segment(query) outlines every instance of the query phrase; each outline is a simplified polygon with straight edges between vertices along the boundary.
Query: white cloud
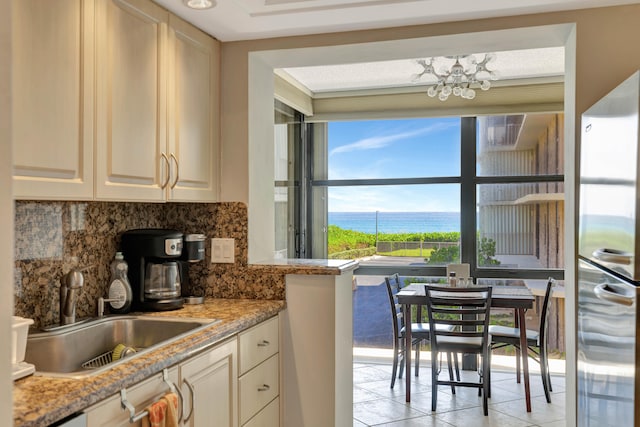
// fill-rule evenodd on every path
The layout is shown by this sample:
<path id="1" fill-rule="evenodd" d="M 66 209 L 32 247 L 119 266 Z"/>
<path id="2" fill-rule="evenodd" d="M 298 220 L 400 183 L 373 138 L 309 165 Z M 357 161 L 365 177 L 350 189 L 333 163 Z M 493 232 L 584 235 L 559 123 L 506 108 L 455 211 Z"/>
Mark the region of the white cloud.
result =
<path id="1" fill-rule="evenodd" d="M 385 136 L 379 136 L 361 139 L 353 143 L 334 148 L 329 154 L 330 156 L 334 154 L 354 151 L 369 150 L 383 148 L 396 141 L 415 137 L 416 136 L 439 131 L 458 126 L 454 123 L 438 123 L 433 125 L 423 128 L 407 132 L 403 132 Z"/>

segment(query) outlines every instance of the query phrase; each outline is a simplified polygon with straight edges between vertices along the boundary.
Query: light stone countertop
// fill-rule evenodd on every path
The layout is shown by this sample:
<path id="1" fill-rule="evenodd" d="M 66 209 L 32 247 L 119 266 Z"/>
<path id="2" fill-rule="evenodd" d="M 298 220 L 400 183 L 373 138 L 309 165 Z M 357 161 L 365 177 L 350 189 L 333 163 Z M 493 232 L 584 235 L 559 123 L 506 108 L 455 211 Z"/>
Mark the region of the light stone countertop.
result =
<path id="1" fill-rule="evenodd" d="M 45 426 L 65 418 L 117 393 L 123 388 L 129 387 L 214 345 L 277 314 L 285 308 L 285 301 L 278 301 L 243 299 L 207 299 L 203 305 L 186 305 L 180 310 L 140 314 L 155 316 L 218 319 L 217 323 L 155 350 L 140 355 L 132 360 L 95 375 L 79 379 L 70 379 L 38 376 L 34 375 L 15 381 L 13 388 L 13 416 L 14 427 Z"/>
<path id="2" fill-rule="evenodd" d="M 254 269 L 264 269 L 281 271 L 285 274 L 309 274 L 332 275 L 339 275 L 357 268 L 359 264 L 356 260 L 313 259 L 312 259 L 271 259 L 262 261 L 249 263 L 248 267 Z"/>

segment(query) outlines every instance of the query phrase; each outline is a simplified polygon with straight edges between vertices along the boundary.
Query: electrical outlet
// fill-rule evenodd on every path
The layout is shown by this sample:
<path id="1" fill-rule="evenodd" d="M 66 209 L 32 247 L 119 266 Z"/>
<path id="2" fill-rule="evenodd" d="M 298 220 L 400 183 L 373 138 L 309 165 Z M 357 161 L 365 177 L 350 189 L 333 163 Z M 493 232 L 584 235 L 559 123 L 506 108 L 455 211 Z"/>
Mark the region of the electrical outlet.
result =
<path id="1" fill-rule="evenodd" d="M 235 259 L 235 240 L 232 238 L 211 238 L 211 249 L 212 247 L 211 256 L 211 263 L 234 263 Z"/>

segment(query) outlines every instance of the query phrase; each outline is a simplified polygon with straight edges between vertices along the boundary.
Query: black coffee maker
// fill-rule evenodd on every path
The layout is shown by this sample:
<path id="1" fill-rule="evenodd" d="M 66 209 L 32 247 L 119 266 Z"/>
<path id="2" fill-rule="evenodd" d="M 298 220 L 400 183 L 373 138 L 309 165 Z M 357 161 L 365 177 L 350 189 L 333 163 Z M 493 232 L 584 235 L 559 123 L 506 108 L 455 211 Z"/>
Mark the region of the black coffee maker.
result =
<path id="1" fill-rule="evenodd" d="M 179 231 L 167 229 L 136 229 L 124 232 L 121 237 L 121 249 L 129 267 L 129 278 L 133 293 L 132 309 L 144 311 L 162 311 L 178 309 L 184 305 L 181 290 L 185 275 L 182 268 L 181 258 L 183 250 L 183 234 Z"/>
<path id="2" fill-rule="evenodd" d="M 189 269 L 191 264 L 204 260 L 205 256 L 205 242 L 206 236 L 203 234 L 185 234 L 183 238 L 183 248 L 181 260 L 181 270 L 183 273 L 183 278 L 182 285 L 184 301 L 189 304 L 199 303 L 203 302 L 202 295 L 194 295 L 193 291 L 189 283 Z"/>

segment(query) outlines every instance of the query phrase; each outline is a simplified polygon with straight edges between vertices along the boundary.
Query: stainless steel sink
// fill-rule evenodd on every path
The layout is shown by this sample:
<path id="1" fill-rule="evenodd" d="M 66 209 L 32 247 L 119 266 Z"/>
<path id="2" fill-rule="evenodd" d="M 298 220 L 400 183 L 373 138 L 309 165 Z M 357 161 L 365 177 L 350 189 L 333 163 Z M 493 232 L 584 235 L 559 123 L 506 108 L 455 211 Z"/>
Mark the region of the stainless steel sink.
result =
<path id="1" fill-rule="evenodd" d="M 168 318 L 145 316 L 113 316 L 43 332 L 30 333 L 27 338 L 25 361 L 35 365 L 37 375 L 77 378 L 96 374 L 161 346 L 217 322 L 212 319 L 196 319 Z M 136 352 L 116 361 L 111 361 L 111 354 L 118 344 L 123 344 L 136 350 Z M 94 368 L 82 367 L 89 363 Z"/>

